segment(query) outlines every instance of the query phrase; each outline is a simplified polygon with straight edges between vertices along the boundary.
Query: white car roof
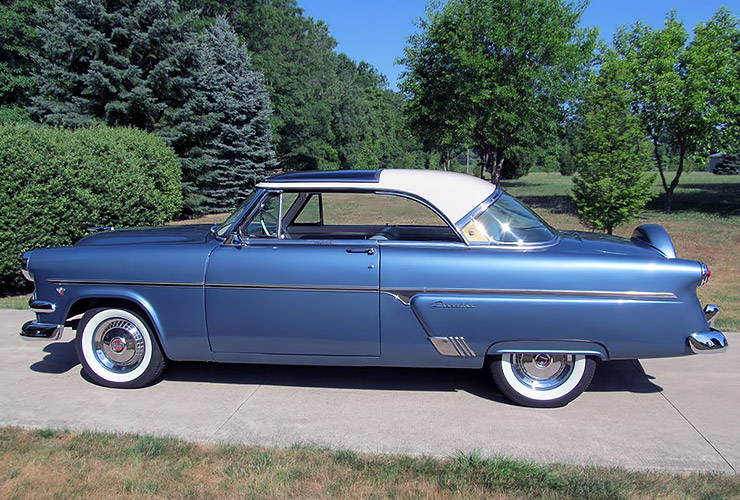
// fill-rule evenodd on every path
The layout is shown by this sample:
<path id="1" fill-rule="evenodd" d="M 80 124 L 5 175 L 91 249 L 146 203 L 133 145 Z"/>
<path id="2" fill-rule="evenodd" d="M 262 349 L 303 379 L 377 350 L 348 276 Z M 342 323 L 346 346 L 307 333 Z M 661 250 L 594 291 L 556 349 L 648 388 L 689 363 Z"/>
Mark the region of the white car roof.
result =
<path id="1" fill-rule="evenodd" d="M 425 200 L 434 206 L 452 222 L 456 223 L 493 193 L 496 186 L 477 177 L 461 173 L 433 170 L 411 169 L 382 169 L 374 171 L 346 170 L 298 173 L 281 175 L 268 179 L 256 186 L 260 188 L 292 190 L 331 190 L 344 189 L 368 191 L 391 191 L 414 195 Z"/>

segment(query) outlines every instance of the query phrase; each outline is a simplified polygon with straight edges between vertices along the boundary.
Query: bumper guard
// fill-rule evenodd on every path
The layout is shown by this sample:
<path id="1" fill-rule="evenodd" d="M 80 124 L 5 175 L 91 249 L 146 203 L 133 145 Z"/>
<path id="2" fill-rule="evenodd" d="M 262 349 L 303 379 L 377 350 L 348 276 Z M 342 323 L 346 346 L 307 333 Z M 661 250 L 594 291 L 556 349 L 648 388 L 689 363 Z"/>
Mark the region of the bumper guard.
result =
<path id="1" fill-rule="evenodd" d="M 707 331 L 692 333 L 687 339 L 692 352 L 696 354 L 713 353 L 722 352 L 727 349 L 728 343 L 724 334 L 720 331 L 714 328 L 716 318 L 720 311 L 719 307 L 713 304 L 709 304 L 704 307 L 704 315 L 710 329 Z"/>

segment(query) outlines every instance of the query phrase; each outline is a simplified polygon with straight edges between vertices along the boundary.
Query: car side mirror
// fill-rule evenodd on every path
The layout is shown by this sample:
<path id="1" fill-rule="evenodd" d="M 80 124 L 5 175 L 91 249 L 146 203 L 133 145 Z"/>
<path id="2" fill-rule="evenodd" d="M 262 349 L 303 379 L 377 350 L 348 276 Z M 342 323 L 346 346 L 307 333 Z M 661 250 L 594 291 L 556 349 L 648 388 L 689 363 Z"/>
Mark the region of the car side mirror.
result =
<path id="1" fill-rule="evenodd" d="M 241 247 L 245 246 L 245 243 L 237 232 L 233 232 L 228 234 L 227 234 L 222 243 L 222 246 L 231 247 Z"/>

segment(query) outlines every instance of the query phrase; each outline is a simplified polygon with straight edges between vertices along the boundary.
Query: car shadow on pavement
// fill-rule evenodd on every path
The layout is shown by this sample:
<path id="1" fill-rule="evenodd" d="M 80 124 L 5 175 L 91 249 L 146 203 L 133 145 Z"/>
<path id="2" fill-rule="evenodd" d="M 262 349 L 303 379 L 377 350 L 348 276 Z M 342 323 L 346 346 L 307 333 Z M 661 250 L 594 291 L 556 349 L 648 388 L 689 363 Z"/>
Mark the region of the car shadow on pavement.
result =
<path id="1" fill-rule="evenodd" d="M 67 342 L 55 342 L 47 344 L 43 349 L 46 354 L 43 359 L 34 363 L 30 366 L 31 370 L 43 373 L 58 374 L 65 373 L 79 364 L 74 345 L 74 340 Z"/>
<path id="2" fill-rule="evenodd" d="M 368 367 L 341 367 L 206 363 L 190 362 L 172 362 L 164 374 L 164 380 L 186 382 L 206 382 L 220 384 L 257 384 L 281 386 L 378 390 L 449 392 L 462 391 L 487 399 L 503 402 L 509 402 L 496 388 L 486 370 L 403 368 Z M 661 387 L 650 381 L 653 377 L 647 374 L 638 360 L 600 362 L 588 392 L 615 392 L 651 393 L 663 391 Z M 48 343 L 43 350 L 46 354 L 43 359 L 31 364 L 30 369 L 37 372 L 53 374 L 64 373 L 79 365 L 74 346 L 74 341 Z"/>
<path id="3" fill-rule="evenodd" d="M 283 386 L 408 391 L 464 391 L 488 399 L 504 402 L 509 402 L 496 388 L 486 370 L 401 368 L 361 367 L 337 367 L 228 364 L 190 363 L 173 363 L 164 374 L 164 380 L 203 382 L 230 384 L 258 384 Z M 638 393 L 653 393 L 663 391 L 661 387 L 651 381 L 653 377 L 646 374 L 638 360 L 600 362 L 588 392 L 609 392 L 618 391 Z"/>

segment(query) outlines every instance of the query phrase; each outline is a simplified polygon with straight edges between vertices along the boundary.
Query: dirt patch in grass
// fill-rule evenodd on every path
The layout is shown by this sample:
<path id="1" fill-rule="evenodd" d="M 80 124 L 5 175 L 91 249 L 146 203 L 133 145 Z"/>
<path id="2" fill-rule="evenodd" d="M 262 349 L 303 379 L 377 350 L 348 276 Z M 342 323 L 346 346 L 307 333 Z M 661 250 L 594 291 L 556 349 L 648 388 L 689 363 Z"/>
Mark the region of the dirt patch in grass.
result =
<path id="1" fill-rule="evenodd" d="M 49 430 L 25 430 L 6 426 L 0 429 L 0 498 L 140 498 L 308 498 L 610 498 L 733 498 L 740 492 L 740 476 L 718 474 L 671 474 L 626 471 L 622 469 L 545 465 L 504 458 L 486 458 L 476 453 L 445 459 L 396 455 L 367 455 L 345 450 L 330 450 L 304 446 L 282 449 L 211 444 L 197 444 L 161 437 L 91 433 L 76 434 Z"/>

